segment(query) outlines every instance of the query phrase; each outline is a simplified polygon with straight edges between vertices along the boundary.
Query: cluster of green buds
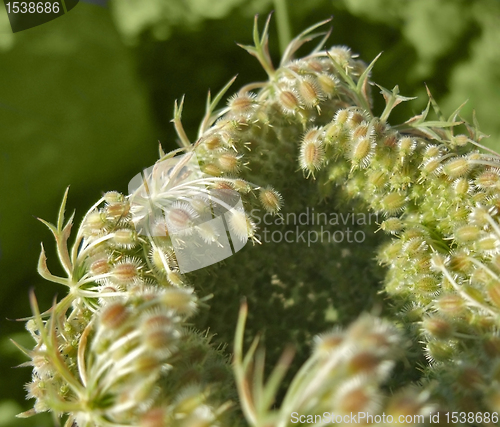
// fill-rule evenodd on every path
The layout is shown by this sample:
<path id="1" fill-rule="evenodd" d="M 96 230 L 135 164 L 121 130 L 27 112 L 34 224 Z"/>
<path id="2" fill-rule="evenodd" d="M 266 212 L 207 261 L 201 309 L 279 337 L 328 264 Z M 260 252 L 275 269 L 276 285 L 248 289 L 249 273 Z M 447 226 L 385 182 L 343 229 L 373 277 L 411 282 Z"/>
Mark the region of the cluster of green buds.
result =
<path id="1" fill-rule="evenodd" d="M 467 135 L 453 133 L 463 122 L 457 120 L 459 109 L 448 118 L 444 118 L 431 97 L 427 109 L 420 115 L 399 126 L 392 127 L 386 122 L 391 108 L 401 100 L 396 87 L 392 93 L 382 88 L 388 106 L 380 118 L 357 106 L 339 110 L 330 124 L 313 130 L 318 146 L 322 148 L 321 183 L 332 182 L 339 186 L 349 198 L 358 200 L 363 207 L 386 217 L 379 227 L 395 237 L 379 251 L 379 262 L 388 267 L 385 290 L 402 302 L 400 318 L 413 327 L 424 341 L 430 379 L 444 375 L 447 380 L 434 384 L 448 407 L 467 407 L 471 412 L 495 411 L 499 409 L 499 359 L 498 334 L 500 274 L 499 255 L 500 244 L 499 201 L 500 156 L 479 144 L 482 135 L 473 127 L 466 125 Z M 426 118 L 432 105 L 440 120 L 431 121 Z M 303 162 L 304 171 L 311 172 L 319 166 Z M 310 144 L 310 131 L 304 135 L 303 147 Z M 451 386 L 452 393 L 443 391 Z"/>
<path id="2" fill-rule="evenodd" d="M 37 399 L 33 409 L 20 415 L 24 417 L 50 410 L 57 416 L 65 418 L 65 426 L 106 426 L 135 425 L 143 427 L 169 425 L 190 426 L 199 425 L 200 418 L 206 418 L 204 426 L 224 422 L 232 403 L 231 376 L 225 355 L 210 344 L 211 336 L 194 331 L 187 323 L 202 303 L 189 286 L 172 286 L 166 278 L 166 270 L 160 276 L 148 263 L 148 253 L 141 238 L 137 237 L 131 222 L 129 201 L 116 193 L 107 193 L 102 200 L 107 205 L 98 211 L 93 207 L 85 217 L 71 254 L 67 249 L 71 218 L 63 227 L 65 198 L 59 214 L 58 226 L 46 223 L 55 235 L 60 259 L 69 272 L 67 278 L 52 276 L 47 267 L 43 250 L 39 262 L 39 273 L 47 279 L 68 286 L 70 293 L 45 313 L 40 313 L 35 297 L 31 296 L 34 317 L 27 322 L 27 328 L 36 342 L 35 348 L 30 350 L 17 346 L 32 359 L 24 365 L 33 367 L 33 379 L 27 386 L 28 397 Z"/>
<path id="3" fill-rule="evenodd" d="M 264 351 L 258 348 L 258 339 L 254 340 L 247 354 L 243 355 L 242 343 L 247 307 L 242 305 L 235 342 L 234 366 L 236 379 L 242 400 L 242 407 L 250 426 L 287 426 L 295 423 L 321 425 L 332 423 L 340 425 L 354 424 L 371 425 L 406 422 L 411 425 L 420 423 L 435 410 L 429 405 L 427 393 L 414 387 L 405 388 L 385 399 L 380 386 L 389 378 L 395 362 L 405 352 L 400 333 L 391 323 L 370 315 L 362 315 L 344 331 L 339 328 L 315 337 L 314 347 L 311 355 L 294 377 L 279 409 L 272 409 L 275 393 L 289 366 L 293 353 L 290 347 L 283 355 L 267 381 L 264 381 Z"/>
<path id="4" fill-rule="evenodd" d="M 26 324 L 36 343 L 34 350 L 22 349 L 31 359 L 34 379 L 27 386 L 29 398 L 36 398 L 35 407 L 22 416 L 48 411 L 65 418 L 65 427 L 171 426 L 286 426 L 295 424 L 292 414 L 311 416 L 327 413 L 341 416 L 356 412 L 371 415 L 362 422 L 377 425 L 376 415 L 429 415 L 433 410 L 500 411 L 500 220 L 500 157 L 479 144 L 483 134 L 459 118 L 460 108 L 445 119 L 431 96 L 425 112 L 397 126 L 388 123 L 392 108 L 409 99 L 380 86 L 387 105 L 379 117 L 372 112 L 370 73 L 377 58 L 367 66 L 345 46 L 323 50 L 328 33 L 308 56 L 295 60 L 295 53 L 325 21 L 308 29 L 289 44 L 278 68 L 274 68 L 267 48 L 269 19 L 261 36 L 255 23 L 254 46 L 242 46 L 260 61 L 270 80 L 246 85 L 227 101 L 227 107 L 215 110 L 234 80 L 208 102 L 196 142 L 189 141 L 181 123 L 183 103 L 176 105 L 173 121 L 183 148 L 167 154 L 160 149 L 160 161 L 131 180 L 128 197 L 115 192 L 106 193 L 84 217 L 71 250 L 67 246 L 74 217 L 65 223 L 66 192 L 56 225 L 45 222 L 54 235 L 66 278 L 49 273 L 43 246 L 38 269 L 43 278 L 69 287 L 68 295 L 41 314 L 32 295 L 33 318 Z M 262 213 L 278 215 L 287 194 L 286 204 L 298 207 L 304 199 L 293 191 L 306 177 L 315 181 L 314 191 L 320 199 L 335 194 L 384 218 L 379 227 L 392 239 L 378 251 L 378 259 L 387 269 L 385 291 L 393 299 L 388 321 L 365 314 L 344 331 L 337 330 L 316 337 L 311 356 L 294 377 L 278 410 L 277 404 L 281 384 L 292 359 L 286 350 L 268 380 L 264 383 L 264 357 L 256 339 L 243 357 L 246 305 L 242 306 L 234 343 L 233 374 L 224 348 L 213 348 L 210 336 L 190 328 L 190 318 L 205 306 L 195 270 L 221 260 L 242 248 L 249 239 L 258 244 L 256 222 L 248 213 L 253 206 L 260 206 Z M 383 388 L 397 359 L 406 360 L 403 330 L 422 345 L 427 358 L 420 384 L 408 385 L 385 399 Z M 432 107 L 438 119 L 428 119 Z"/>

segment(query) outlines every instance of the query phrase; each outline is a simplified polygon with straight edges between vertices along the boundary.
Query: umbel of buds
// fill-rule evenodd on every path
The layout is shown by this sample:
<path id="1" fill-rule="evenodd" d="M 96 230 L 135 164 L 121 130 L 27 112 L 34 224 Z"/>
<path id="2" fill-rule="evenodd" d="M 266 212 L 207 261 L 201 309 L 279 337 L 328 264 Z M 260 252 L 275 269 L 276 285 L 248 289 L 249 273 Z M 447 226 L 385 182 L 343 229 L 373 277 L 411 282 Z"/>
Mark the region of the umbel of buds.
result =
<path id="1" fill-rule="evenodd" d="M 378 116 L 372 110 L 370 73 L 377 59 L 367 66 L 346 47 L 324 48 L 328 33 L 308 56 L 295 58 L 295 51 L 315 36 L 310 33 L 327 22 L 314 25 L 289 43 L 278 68 L 274 68 L 267 48 L 269 19 L 260 35 L 255 21 L 254 46 L 241 46 L 260 61 L 270 80 L 243 86 L 222 109 L 215 110 L 234 79 L 213 99 L 209 97 L 196 142 L 190 143 L 181 124 L 182 103 L 175 105 L 174 124 L 183 148 L 170 153 L 161 152 L 157 164 L 140 175 L 128 196 L 109 191 L 85 214 L 72 245 L 68 244 L 74 216 L 65 221 L 66 191 L 56 224 L 43 221 L 55 237 L 58 254 L 66 275 L 58 278 L 49 271 L 43 245 L 37 269 L 43 278 L 67 287 L 69 293 L 42 314 L 31 294 L 33 317 L 25 324 L 35 342 L 33 350 L 18 346 L 27 356 L 34 375 L 26 388 L 35 405 L 20 417 L 50 411 L 68 427 L 265 426 L 285 427 L 297 423 L 291 415 L 321 425 L 325 413 L 341 425 L 349 413 L 364 414 L 359 423 L 378 424 L 383 413 L 388 423 L 404 421 L 419 424 L 438 411 L 458 411 L 482 415 L 483 419 L 466 420 L 470 424 L 496 425 L 500 408 L 500 156 L 480 144 L 483 133 L 460 117 L 460 108 L 445 118 L 430 94 L 426 110 L 402 124 L 389 124 L 392 109 L 408 98 L 379 86 L 387 106 Z M 198 296 L 203 285 L 197 272 L 209 254 L 225 249 L 238 251 L 249 239 L 258 244 L 257 225 L 248 212 L 257 207 L 266 215 L 280 215 L 280 209 L 295 200 L 283 200 L 281 193 L 302 185 L 307 178 L 321 199 L 333 194 L 365 211 L 377 213 L 388 239 L 375 254 L 387 273 L 383 288 L 388 300 L 384 319 L 363 313 L 352 325 L 327 331 L 313 339 L 311 356 L 287 384 L 285 380 L 294 352 L 287 349 L 266 379 L 264 352 L 256 338 L 244 352 L 247 303 L 242 304 L 231 353 L 211 343 L 212 335 L 192 328 L 195 313 L 206 311 L 206 298 Z M 221 275 L 218 288 L 238 286 Z M 408 375 L 393 367 L 399 361 Z M 424 353 L 425 359 L 414 358 L 415 351 Z M 299 170 L 283 177 L 281 170 Z M 256 265 L 251 264 L 247 274 L 255 274 Z"/>

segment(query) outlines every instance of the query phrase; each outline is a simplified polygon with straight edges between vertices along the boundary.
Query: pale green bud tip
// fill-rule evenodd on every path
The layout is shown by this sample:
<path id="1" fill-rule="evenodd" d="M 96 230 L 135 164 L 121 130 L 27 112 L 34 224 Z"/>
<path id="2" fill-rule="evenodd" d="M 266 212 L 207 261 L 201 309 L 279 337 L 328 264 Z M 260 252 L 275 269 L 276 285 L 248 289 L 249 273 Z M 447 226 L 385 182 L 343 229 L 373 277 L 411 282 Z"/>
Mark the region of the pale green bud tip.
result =
<path id="1" fill-rule="evenodd" d="M 404 223 L 401 219 L 396 217 L 391 217 L 393 218 L 389 218 L 381 223 L 380 228 L 382 230 L 389 233 L 394 234 L 399 232 L 403 230 L 404 228 Z"/>
<path id="2" fill-rule="evenodd" d="M 453 294 L 444 295 L 437 299 L 436 304 L 438 308 L 443 314 L 448 315 L 452 317 L 460 316 L 464 312 L 465 308 L 465 302 L 460 296 Z"/>
<path id="3" fill-rule="evenodd" d="M 413 138 L 407 137 L 404 137 L 400 138 L 397 144 L 399 149 L 400 155 L 405 156 L 410 155 L 415 150 L 416 146 L 416 142 Z"/>
<path id="4" fill-rule="evenodd" d="M 481 232 L 479 228 L 473 225 L 465 225 L 455 230 L 454 235 L 456 240 L 463 243 L 468 242 L 476 241 L 479 237 Z"/>
<path id="5" fill-rule="evenodd" d="M 443 165 L 443 169 L 444 173 L 452 179 L 458 178 L 465 175 L 469 172 L 470 168 L 468 159 L 464 158 L 457 158 L 449 161 Z"/>
<path id="6" fill-rule="evenodd" d="M 456 145 L 461 147 L 467 145 L 470 140 L 466 135 L 460 134 L 461 135 L 457 135 L 452 138 L 452 142 Z"/>
<path id="7" fill-rule="evenodd" d="M 330 74 L 322 73 L 317 76 L 317 82 L 322 91 L 325 93 L 328 98 L 330 98 L 336 94 L 338 89 L 339 83 L 336 77 Z"/>
<path id="8" fill-rule="evenodd" d="M 406 205 L 407 199 L 405 195 L 399 193 L 393 192 L 395 193 L 389 193 L 382 197 L 379 204 L 381 210 L 389 215 L 393 215 L 399 213 L 403 211 Z"/>
<path id="9" fill-rule="evenodd" d="M 368 136 L 362 136 L 351 142 L 350 148 L 348 153 L 348 157 L 351 161 L 353 166 L 359 166 L 365 168 L 370 164 L 370 160 L 374 153 L 376 145 L 372 139 Z"/>
<path id="10" fill-rule="evenodd" d="M 168 271 L 167 276 L 167 278 L 168 282 L 174 286 L 180 287 L 180 286 L 184 285 L 184 279 L 182 274 L 176 271 Z"/>
<path id="11" fill-rule="evenodd" d="M 137 245 L 137 234 L 135 230 L 129 229 L 118 229 L 113 234 L 112 243 L 118 247 L 126 249 L 130 249 Z"/>
<path id="12" fill-rule="evenodd" d="M 177 313 L 185 315 L 192 315 L 196 311 L 197 307 L 197 298 L 192 288 L 181 288 L 175 289 L 168 289 L 162 292 L 160 298 L 163 304 L 168 307 L 174 309 Z"/>
<path id="13" fill-rule="evenodd" d="M 124 195 L 118 192 L 114 191 L 111 191 L 104 194 L 104 198 L 105 202 L 109 204 L 122 203 L 125 199 Z"/>

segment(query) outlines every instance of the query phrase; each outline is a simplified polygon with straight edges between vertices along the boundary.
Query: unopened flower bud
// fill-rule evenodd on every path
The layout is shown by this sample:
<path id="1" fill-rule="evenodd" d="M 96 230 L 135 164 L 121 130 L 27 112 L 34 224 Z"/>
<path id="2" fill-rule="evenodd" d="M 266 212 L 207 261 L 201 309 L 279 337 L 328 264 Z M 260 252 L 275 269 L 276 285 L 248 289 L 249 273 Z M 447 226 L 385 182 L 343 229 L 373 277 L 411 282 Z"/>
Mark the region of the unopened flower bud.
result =
<path id="1" fill-rule="evenodd" d="M 500 283 L 497 283 L 490 285 L 487 290 L 488 296 L 491 301 L 496 307 L 500 307 Z"/>
<path id="2" fill-rule="evenodd" d="M 221 140 L 218 134 L 213 134 L 204 139 L 203 144 L 208 150 L 212 151 L 221 148 L 222 144 Z"/>
<path id="3" fill-rule="evenodd" d="M 459 251 L 461 252 L 456 252 L 451 255 L 449 261 L 449 266 L 451 270 L 465 274 L 469 273 L 473 269 L 474 265 L 469 254 L 466 252 Z"/>
<path id="4" fill-rule="evenodd" d="M 230 230 L 235 234 L 237 238 L 244 242 L 248 241 L 248 237 L 252 234 L 253 225 L 249 219 L 243 211 L 234 209 L 227 214 L 225 214 L 229 216 L 229 222 L 228 220 Z"/>
<path id="5" fill-rule="evenodd" d="M 129 317 L 129 311 L 123 303 L 119 302 L 115 302 L 104 307 L 101 313 L 100 317 L 100 321 L 103 327 L 111 329 L 115 329 L 122 325 Z"/>
<path id="6" fill-rule="evenodd" d="M 350 62 L 353 56 L 351 51 L 349 47 L 343 46 L 335 46 L 330 49 L 328 53 L 331 59 L 339 64 L 343 68 L 347 70 L 349 67 Z"/>
<path id="7" fill-rule="evenodd" d="M 103 231 L 106 224 L 105 216 L 102 212 L 98 211 L 94 211 L 87 215 L 83 226 L 84 234 L 87 236 L 92 236 L 99 235 Z"/>
<path id="8" fill-rule="evenodd" d="M 113 221 L 117 221 L 122 218 L 127 216 L 130 210 L 130 203 L 126 200 L 122 202 L 117 202 L 106 206 L 105 211 L 105 215 L 107 220 Z"/>
<path id="9" fill-rule="evenodd" d="M 239 167 L 239 158 L 240 157 L 235 154 L 228 152 L 227 153 L 223 153 L 218 157 L 217 161 L 219 166 L 221 170 L 227 172 L 231 172 L 233 173 L 238 171 Z"/>
<path id="10" fill-rule="evenodd" d="M 305 105 L 310 108 L 318 105 L 324 98 L 323 94 L 321 93 L 320 89 L 317 84 L 312 78 L 308 76 L 298 81 L 297 86 L 298 92 Z"/>
<path id="11" fill-rule="evenodd" d="M 436 361 L 445 361 L 449 360 L 452 356 L 455 350 L 452 344 L 446 341 L 429 341 L 427 344 L 427 349 L 428 357 L 431 361 L 435 360 Z"/>
<path id="12" fill-rule="evenodd" d="M 322 141 L 318 138 L 304 138 L 300 150 L 299 161 L 301 168 L 314 176 L 314 172 L 320 169 L 323 164 L 325 160 L 325 153 Z"/>
<path id="13" fill-rule="evenodd" d="M 118 247 L 126 249 L 130 249 L 134 247 L 137 243 L 137 235 L 135 231 L 131 229 L 120 229 L 113 232 L 112 242 Z"/>
<path id="14" fill-rule="evenodd" d="M 316 80 L 323 93 L 329 98 L 333 97 L 337 92 L 339 83 L 335 76 L 328 74 L 322 73 L 316 76 Z"/>
<path id="15" fill-rule="evenodd" d="M 176 271 L 168 271 L 167 276 L 167 278 L 168 282 L 174 286 L 181 287 L 184 283 L 184 282 L 182 274 Z"/>
<path id="16" fill-rule="evenodd" d="M 242 114 L 247 113 L 253 110 L 256 105 L 256 100 L 255 102 L 256 95 L 253 93 L 246 92 L 244 93 L 237 94 L 230 98 L 228 102 L 228 105 L 232 112 L 238 114 Z"/>
<path id="17" fill-rule="evenodd" d="M 448 315 L 452 317 L 456 317 L 461 315 L 464 311 L 466 306 L 465 305 L 465 301 L 459 295 L 453 294 L 447 294 L 449 295 L 444 295 L 438 298 L 436 302 L 436 306 L 443 314 Z"/>
<path id="18" fill-rule="evenodd" d="M 368 133 L 370 128 L 368 124 L 367 123 L 363 123 L 355 127 L 351 132 L 351 136 L 353 140 L 356 140 L 368 136 Z"/>
<path id="19" fill-rule="evenodd" d="M 211 163 L 207 163 L 209 164 L 205 164 L 202 168 L 204 172 L 208 174 L 216 177 L 221 175 L 222 173 L 221 169 L 215 165 Z"/>
<path id="20" fill-rule="evenodd" d="M 171 328 L 153 328 L 145 331 L 143 337 L 143 343 L 149 351 L 158 352 L 160 354 L 165 352 L 169 352 L 174 349 L 179 339 L 180 335 L 179 331 L 175 329 Z"/>
<path id="21" fill-rule="evenodd" d="M 350 357 L 347 363 L 347 372 L 352 375 L 365 374 L 369 375 L 374 373 L 381 364 L 381 360 L 377 355 L 370 351 L 362 351 Z"/>
<path id="22" fill-rule="evenodd" d="M 140 262 L 135 260 L 130 259 L 119 263 L 112 267 L 110 274 L 111 274 L 111 278 L 116 284 L 123 285 L 128 285 L 134 283 L 138 279 L 139 275 Z"/>
<path id="23" fill-rule="evenodd" d="M 92 262 L 89 268 L 89 270 L 92 276 L 97 276 L 105 274 L 109 272 L 110 270 L 110 264 L 108 258 L 99 258 Z"/>
<path id="24" fill-rule="evenodd" d="M 125 197 L 120 193 L 115 191 L 111 191 L 104 194 L 104 198 L 105 202 L 109 204 L 122 203 L 125 199 Z"/>
<path id="25" fill-rule="evenodd" d="M 431 157 L 423 162 L 421 165 L 422 174 L 424 177 L 436 172 L 438 169 L 441 163 L 441 158 L 439 157 Z"/>
<path id="26" fill-rule="evenodd" d="M 368 174 L 368 182 L 378 188 L 382 188 L 386 183 L 387 181 L 387 173 L 381 170 L 370 170 Z"/>
<path id="27" fill-rule="evenodd" d="M 457 135 L 452 138 L 452 142 L 457 146 L 461 147 L 467 145 L 469 141 L 469 139 L 466 135 L 460 134 L 461 135 Z"/>
<path id="28" fill-rule="evenodd" d="M 300 102 L 297 95 L 293 92 L 289 90 L 284 90 L 279 93 L 279 102 L 282 109 L 285 114 L 294 115 L 301 106 Z"/>
<path id="29" fill-rule="evenodd" d="M 404 137 L 400 139 L 399 139 L 397 145 L 398 143 L 398 147 L 400 154 L 400 156 L 407 156 L 411 154 L 415 149 L 416 148 L 416 144 L 415 140 L 409 137 Z"/>
<path id="30" fill-rule="evenodd" d="M 389 218 L 381 223 L 380 228 L 382 230 L 388 233 L 394 234 L 399 232 L 403 230 L 404 228 L 404 223 L 401 219 L 396 217 L 391 217 L 393 218 Z"/>
<path id="31" fill-rule="evenodd" d="M 334 117 L 334 121 L 335 123 L 343 125 L 347 123 L 351 114 L 349 110 L 345 109 L 339 109 L 336 113 Z"/>
<path id="32" fill-rule="evenodd" d="M 250 192 L 252 189 L 251 185 L 246 181 L 242 179 L 235 179 L 233 182 L 233 186 L 235 190 L 242 194 L 246 194 Z"/>
<path id="33" fill-rule="evenodd" d="M 175 289 L 168 289 L 163 292 L 160 297 L 163 304 L 168 307 L 175 310 L 178 314 L 189 315 L 193 314 L 196 310 L 197 306 L 197 299 L 191 288 L 181 288 Z"/>
<path id="34" fill-rule="evenodd" d="M 465 178 L 458 178 L 453 184 L 453 188 L 457 196 L 465 196 L 468 194 L 471 187 L 468 180 Z"/>
<path id="35" fill-rule="evenodd" d="M 453 159 L 447 162 L 443 166 L 443 170 L 446 175 L 451 179 L 455 179 L 463 176 L 467 174 L 470 170 L 470 165 L 468 159 L 461 157 L 459 158 Z"/>
<path id="36" fill-rule="evenodd" d="M 397 193 L 389 193 L 384 196 L 380 201 L 380 206 L 381 210 L 390 214 L 396 214 L 402 211 L 406 204 L 406 196 L 403 194 Z"/>
<path id="37" fill-rule="evenodd" d="M 282 196 L 277 191 L 270 187 L 266 187 L 260 191 L 259 198 L 260 201 L 265 210 L 270 213 L 275 213 L 280 210 L 283 202 Z"/>
<path id="38" fill-rule="evenodd" d="M 170 233 L 184 233 L 189 234 L 192 230 L 193 225 L 194 225 L 193 221 L 198 215 L 197 213 L 189 203 L 183 202 L 176 202 L 165 211 L 165 218 L 167 223 L 167 227 Z"/>
<path id="39" fill-rule="evenodd" d="M 160 369 L 161 367 L 161 362 L 158 357 L 151 354 L 140 354 L 137 358 L 133 360 L 132 364 L 135 372 L 146 374 L 150 374 Z"/>
<path id="40" fill-rule="evenodd" d="M 483 189 L 496 188 L 500 187 L 500 169 L 492 169 L 487 170 L 482 172 L 475 178 L 475 182 L 477 186 Z"/>
<path id="41" fill-rule="evenodd" d="M 453 332 L 453 328 L 449 321 L 445 319 L 435 316 L 430 316 L 425 318 L 422 324 L 423 329 L 432 336 L 438 339 L 442 339 L 444 340 L 450 337 Z"/>
<path id="42" fill-rule="evenodd" d="M 472 225 L 465 225 L 455 230 L 454 235 L 455 239 L 460 242 L 465 243 L 474 241 L 478 239 L 480 235 L 480 231 L 476 226 Z"/>
<path id="43" fill-rule="evenodd" d="M 351 113 L 347 121 L 347 125 L 352 129 L 353 129 L 358 126 L 364 122 L 367 122 L 369 119 L 365 111 L 361 110 L 356 110 Z"/>
<path id="44" fill-rule="evenodd" d="M 368 166 L 373 155 L 375 148 L 375 144 L 369 136 L 365 136 L 352 141 L 348 154 L 348 158 L 351 160 L 353 165 L 360 166 L 364 168 Z"/>
<path id="45" fill-rule="evenodd" d="M 330 356 L 333 351 L 337 350 L 341 346 L 344 341 L 344 334 L 336 331 L 319 335 L 314 339 L 315 344 L 314 351 L 324 356 Z"/>

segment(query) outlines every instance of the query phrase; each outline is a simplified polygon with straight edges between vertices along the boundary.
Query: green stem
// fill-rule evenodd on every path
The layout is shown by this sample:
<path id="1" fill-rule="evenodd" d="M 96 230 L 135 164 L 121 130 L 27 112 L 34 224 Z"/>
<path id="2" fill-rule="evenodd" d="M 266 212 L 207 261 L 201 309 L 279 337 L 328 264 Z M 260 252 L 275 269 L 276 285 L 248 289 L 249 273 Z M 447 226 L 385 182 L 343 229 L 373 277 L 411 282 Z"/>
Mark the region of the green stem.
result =
<path id="1" fill-rule="evenodd" d="M 274 4 L 276 13 L 278 36 L 280 48 L 281 55 L 283 55 L 288 45 L 292 39 L 292 35 L 290 21 L 289 17 L 287 4 L 287 0 L 274 0 Z"/>

